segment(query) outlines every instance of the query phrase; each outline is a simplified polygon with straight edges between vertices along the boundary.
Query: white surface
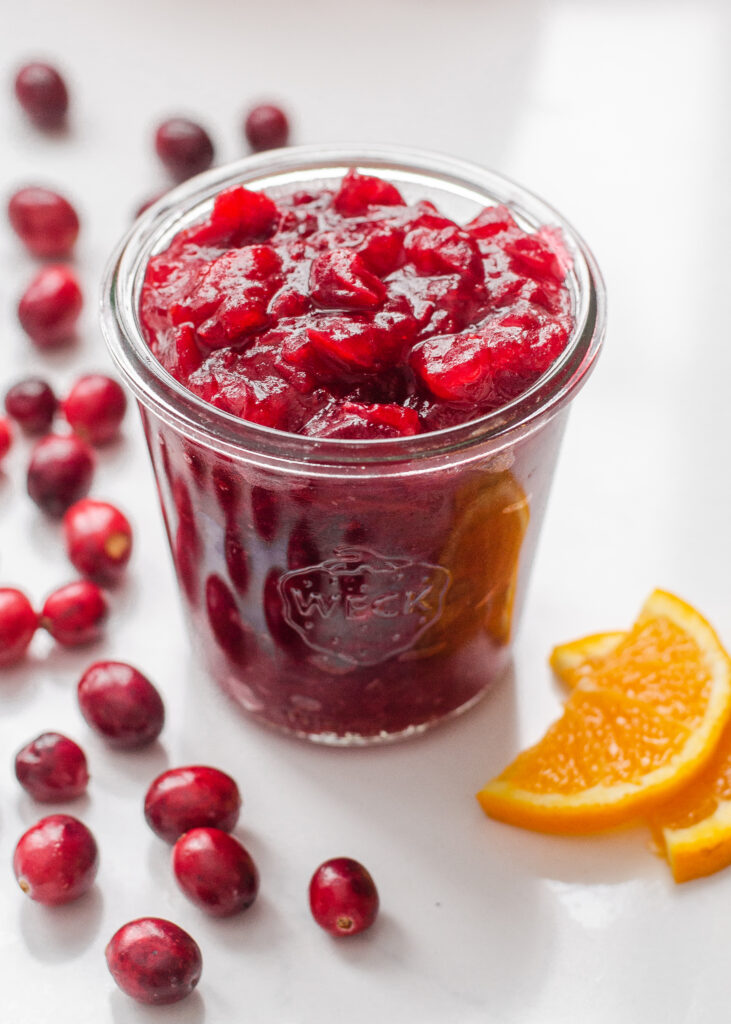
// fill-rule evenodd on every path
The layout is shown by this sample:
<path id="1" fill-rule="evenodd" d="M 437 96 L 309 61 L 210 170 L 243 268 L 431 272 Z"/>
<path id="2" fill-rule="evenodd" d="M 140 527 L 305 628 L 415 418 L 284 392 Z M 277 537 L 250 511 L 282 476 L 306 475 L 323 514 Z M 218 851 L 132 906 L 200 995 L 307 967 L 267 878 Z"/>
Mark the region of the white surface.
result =
<path id="1" fill-rule="evenodd" d="M 727 956 L 731 872 L 678 889 L 639 829 L 601 838 L 565 840 L 523 833 L 485 820 L 471 794 L 554 716 L 560 697 L 544 663 L 551 644 L 591 630 L 626 626 L 652 586 L 662 585 L 697 603 L 731 643 L 728 438 L 730 434 L 728 305 L 729 7 L 723 2 L 514 1 L 510 4 L 425 0 L 219 2 L 26 0 L 4 10 L 0 65 L 3 82 L 22 58 L 47 53 L 67 71 L 74 94 L 71 138 L 50 140 L 28 129 L 5 91 L 0 99 L 0 189 L 36 180 L 60 187 L 77 201 L 85 223 L 77 257 L 89 293 L 81 343 L 74 352 L 46 359 L 33 351 L 14 320 L 14 302 L 33 267 L 6 227 L 0 231 L 0 385 L 32 370 L 48 374 L 60 391 L 81 370 L 108 365 L 96 321 L 95 294 L 104 259 L 138 201 L 163 183 L 148 138 L 157 118 L 186 109 L 212 126 L 222 160 L 240 155 L 239 114 L 253 97 L 279 95 L 294 114 L 298 142 L 380 140 L 418 144 L 477 160 L 521 181 L 559 207 L 588 239 L 607 275 L 611 331 L 600 365 L 572 412 L 516 656 L 515 677 L 464 718 L 406 745 L 368 751 L 325 750 L 285 740 L 242 720 L 190 666 L 171 568 L 138 421 L 129 415 L 125 442 L 101 456 L 93 493 L 119 502 L 133 517 L 138 540 L 129 583 L 116 594 L 107 640 L 92 651 L 53 654 L 38 636 L 28 665 L 3 674 L 0 686 L 0 1019 L 5 1024 L 137 1024 L 150 1021 L 265 1024 L 616 1023 L 700 1024 L 727 1019 L 731 988 Z M 249 913 L 227 922 L 211 922 L 183 899 L 170 875 L 167 849 L 143 823 L 140 804 L 147 781 L 166 766 L 194 761 L 214 763 L 236 775 L 245 797 L 239 834 L 261 867 L 261 896 Z M 61 729 L 84 743 L 93 775 L 88 798 L 66 808 L 85 818 L 100 842 L 102 863 L 97 890 L 78 905 L 51 912 L 22 898 L 8 867 L 16 837 L 42 813 L 18 788 L 9 767 L 14 750 L 44 728 Z M 204 950 L 204 976 L 196 996 L 168 1010 L 144 1010 L 116 991 L 103 963 L 103 945 L 121 922 L 144 913 L 170 917 L 192 932 Z M 110 754 L 87 731 L 75 706 L 74 685 L 84 665 L 102 654 L 141 665 L 164 691 L 170 718 L 159 747 L 143 755 Z M 0 582 L 25 587 L 36 600 L 72 576 L 56 529 L 23 494 L 27 443 L 19 442 L 0 476 Z M 321 860 L 342 853 L 362 859 L 377 879 L 384 908 L 377 926 L 362 938 L 336 944 L 310 920 L 305 898 L 310 873 Z"/>

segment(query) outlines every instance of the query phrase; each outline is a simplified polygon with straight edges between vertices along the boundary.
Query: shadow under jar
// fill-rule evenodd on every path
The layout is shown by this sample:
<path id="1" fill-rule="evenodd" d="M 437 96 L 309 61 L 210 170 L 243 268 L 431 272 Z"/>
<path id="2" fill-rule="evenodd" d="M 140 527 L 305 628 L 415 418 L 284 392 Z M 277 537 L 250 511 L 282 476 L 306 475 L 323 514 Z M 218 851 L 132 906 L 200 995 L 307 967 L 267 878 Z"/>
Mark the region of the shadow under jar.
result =
<path id="1" fill-rule="evenodd" d="M 508 662 L 569 405 L 596 359 L 604 334 L 604 289 L 591 252 L 559 214 L 530 193 L 489 171 L 445 157 L 391 147 L 302 147 L 271 152 L 201 175 L 165 196 L 137 221 L 111 260 L 104 286 L 103 329 L 117 367 L 138 399 L 183 600 L 202 659 L 218 682 L 251 716 L 290 733 L 327 744 L 361 744 L 412 735 L 471 706 L 503 670 Z M 430 199 L 446 216 L 464 224 L 487 206 L 504 204 L 524 230 L 548 229 L 561 239 L 574 329 L 562 354 L 524 394 L 469 422 L 397 439 L 351 440 L 303 436 L 245 421 L 208 403 L 178 382 L 154 357 L 143 336 L 138 307 L 147 265 L 181 230 L 205 219 L 220 191 L 239 184 L 275 197 L 293 189 L 333 189 L 353 166 L 394 184 L 409 203 Z"/>

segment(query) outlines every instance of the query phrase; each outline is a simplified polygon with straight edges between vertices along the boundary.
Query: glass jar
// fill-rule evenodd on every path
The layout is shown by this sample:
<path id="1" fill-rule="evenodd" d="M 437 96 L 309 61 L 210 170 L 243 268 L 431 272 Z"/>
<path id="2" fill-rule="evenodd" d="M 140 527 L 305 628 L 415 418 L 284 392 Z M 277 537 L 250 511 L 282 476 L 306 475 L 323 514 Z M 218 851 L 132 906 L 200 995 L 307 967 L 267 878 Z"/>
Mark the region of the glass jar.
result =
<path id="1" fill-rule="evenodd" d="M 182 597 L 196 644 L 210 673 L 252 717 L 298 736 L 333 744 L 367 743 L 411 735 L 472 705 L 505 668 L 517 626 L 569 404 L 595 361 L 604 334 L 605 300 L 602 280 L 590 251 L 561 216 L 530 193 L 487 170 L 442 156 L 392 147 L 365 146 L 360 148 L 302 147 L 273 151 L 201 175 L 164 196 L 136 222 L 111 259 L 104 286 L 102 326 L 116 366 L 138 400 Z M 487 205 L 504 203 L 524 229 L 557 228 L 572 260 L 567 279 L 576 327 L 563 355 L 528 392 L 496 411 L 463 425 L 398 440 L 340 440 L 304 437 L 243 421 L 199 399 L 164 370 L 143 340 L 137 309 L 148 259 L 168 246 L 175 233 L 207 216 L 217 193 L 236 184 L 267 191 L 333 185 L 353 166 L 393 182 L 408 202 L 429 198 L 450 218 L 464 223 Z"/>

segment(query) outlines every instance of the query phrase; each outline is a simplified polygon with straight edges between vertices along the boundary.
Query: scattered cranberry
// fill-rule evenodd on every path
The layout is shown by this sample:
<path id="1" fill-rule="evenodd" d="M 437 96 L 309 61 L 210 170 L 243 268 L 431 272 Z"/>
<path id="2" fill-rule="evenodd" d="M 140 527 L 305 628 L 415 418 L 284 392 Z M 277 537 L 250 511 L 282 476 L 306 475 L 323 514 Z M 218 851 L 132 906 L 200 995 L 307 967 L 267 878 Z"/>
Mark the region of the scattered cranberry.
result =
<path id="1" fill-rule="evenodd" d="M 39 127 L 45 129 L 59 128 L 64 122 L 68 106 L 68 92 L 65 82 L 57 70 L 49 64 L 40 62 L 32 62 L 22 67 L 15 78 L 15 95 L 28 117 Z"/>
<path id="2" fill-rule="evenodd" d="M 82 293 L 75 274 L 69 267 L 57 263 L 43 268 L 31 281 L 21 298 L 18 307 L 18 317 L 23 328 L 32 340 L 41 348 L 54 348 L 68 341 L 72 336 L 83 305 Z"/>
<path id="3" fill-rule="evenodd" d="M 72 564 L 81 573 L 99 583 L 109 585 L 118 581 L 130 558 L 132 547 L 132 530 L 128 520 L 116 507 L 108 503 L 85 498 L 72 505 L 64 515 L 63 526 L 67 551 Z"/>
<path id="4" fill-rule="evenodd" d="M 26 434 L 36 434 L 48 432 L 58 405 L 55 394 L 47 382 L 39 378 L 26 378 L 11 386 L 5 396 L 5 410 L 19 425 Z"/>
<path id="5" fill-rule="evenodd" d="M 204 766 L 187 766 L 166 771 L 153 781 L 146 795 L 144 809 L 146 819 L 153 832 L 172 844 L 184 833 L 193 828 L 213 827 L 228 832 L 236 825 L 241 805 L 241 799 L 237 785 L 231 777 L 217 769 Z"/>
<path id="6" fill-rule="evenodd" d="M 203 127 L 195 122 L 184 118 L 171 118 L 158 126 L 155 137 L 155 148 L 159 157 L 171 175 L 176 179 L 181 181 L 208 169 L 212 164 L 214 156 L 214 148 L 210 137 Z"/>
<path id="7" fill-rule="evenodd" d="M 0 665 L 10 664 L 20 659 L 25 653 L 38 625 L 38 617 L 26 596 L 15 588 L 0 588 Z"/>
<path id="8" fill-rule="evenodd" d="M 32 255 L 43 258 L 67 256 L 73 248 L 79 233 L 79 219 L 74 207 L 61 195 L 43 187 L 26 187 L 16 192 L 11 198 L 8 205 L 8 215 L 11 226 Z"/>
<path id="9" fill-rule="evenodd" d="M 12 430 L 9 422 L 6 418 L 0 417 L 0 460 L 2 460 L 8 452 L 12 444 Z"/>
<path id="10" fill-rule="evenodd" d="M 377 915 L 379 904 L 377 889 L 369 872 L 356 860 L 341 857 L 332 859 L 321 864 L 312 877 L 309 888 L 310 909 L 315 920 L 323 929 L 336 936 L 354 935 L 367 929 L 373 924 Z"/>
<path id="11" fill-rule="evenodd" d="M 93 642 L 100 637 L 108 610 L 106 601 L 102 592 L 94 583 L 85 580 L 81 580 L 66 585 L 53 592 L 47 599 L 42 609 L 39 622 L 53 637 L 59 643 L 64 646 L 77 646 Z"/>
<path id="12" fill-rule="evenodd" d="M 116 380 L 101 374 L 90 374 L 81 377 L 76 381 L 62 405 L 63 412 L 73 431 L 93 445 L 101 445 L 109 442 L 118 436 L 120 425 L 126 410 L 126 397 L 124 391 Z"/>
<path id="13" fill-rule="evenodd" d="M 248 143 L 254 151 L 261 151 L 286 146 L 289 135 L 289 123 L 285 114 L 279 107 L 269 104 L 262 104 L 253 108 L 248 114 L 245 120 L 244 130 Z"/>
<path id="14" fill-rule="evenodd" d="M 142 673 L 128 664 L 112 661 L 103 661 L 92 664 L 84 673 L 78 683 L 77 694 L 81 712 L 89 726 L 104 738 L 110 746 L 119 749 L 135 749 L 148 745 L 158 737 L 164 724 L 164 705 L 156 688 Z"/>
<path id="15" fill-rule="evenodd" d="M 110 973 L 121 990 L 133 999 L 148 1005 L 165 1005 L 180 1001 L 192 992 L 200 979 L 202 968 L 202 956 L 197 944 L 188 933 L 170 921 L 158 918 L 142 918 L 125 924 L 117 931 L 106 947 L 105 956 Z"/>
<path id="16" fill-rule="evenodd" d="M 87 494 L 91 483 L 94 465 L 93 454 L 85 441 L 74 435 L 65 436 L 51 434 L 40 440 L 33 449 L 27 475 L 27 488 L 29 496 L 46 514 L 60 518 L 68 508 Z"/>
<path id="17" fill-rule="evenodd" d="M 248 908 L 255 900 L 259 885 L 258 872 L 253 860 L 244 847 L 228 833 L 217 828 L 194 828 L 179 837 L 174 847 L 172 858 L 173 870 L 180 888 L 193 903 L 215 917 L 226 917 Z"/>
<path id="18" fill-rule="evenodd" d="M 56 906 L 70 902 L 82 896 L 91 888 L 98 870 L 98 850 L 93 835 L 82 822 L 69 815 L 53 814 L 40 820 L 21 837 L 15 849 L 13 867 L 20 887 L 31 899 L 49 906 Z"/>
<path id="19" fill-rule="evenodd" d="M 72 740 L 57 732 L 45 732 L 22 748 L 15 757 L 15 775 L 22 787 L 36 800 L 42 802 L 70 800 L 82 795 L 86 789 L 89 779 L 86 757 L 82 749 Z"/>

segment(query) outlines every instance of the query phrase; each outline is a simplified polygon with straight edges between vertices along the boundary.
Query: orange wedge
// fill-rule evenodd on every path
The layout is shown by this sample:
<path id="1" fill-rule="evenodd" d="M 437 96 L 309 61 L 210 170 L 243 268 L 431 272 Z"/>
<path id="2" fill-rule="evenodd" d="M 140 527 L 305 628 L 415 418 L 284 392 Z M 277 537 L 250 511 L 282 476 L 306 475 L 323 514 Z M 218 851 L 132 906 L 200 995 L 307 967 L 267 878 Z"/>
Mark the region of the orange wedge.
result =
<path id="1" fill-rule="evenodd" d="M 712 756 L 731 711 L 731 663 L 713 629 L 697 611 L 675 596 L 658 590 L 650 596 L 631 631 L 616 638 L 616 643 L 601 657 L 583 657 L 567 671 L 573 688 L 562 716 L 536 745 L 526 751 L 477 794 L 484 811 L 496 819 L 535 830 L 562 833 L 592 832 L 626 822 L 664 803 L 703 769 Z"/>

